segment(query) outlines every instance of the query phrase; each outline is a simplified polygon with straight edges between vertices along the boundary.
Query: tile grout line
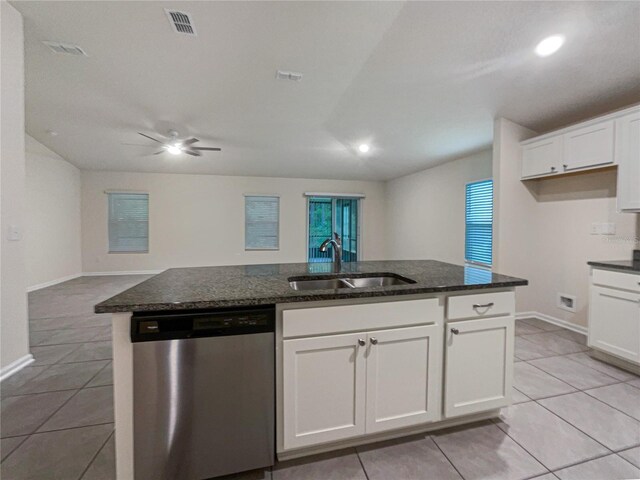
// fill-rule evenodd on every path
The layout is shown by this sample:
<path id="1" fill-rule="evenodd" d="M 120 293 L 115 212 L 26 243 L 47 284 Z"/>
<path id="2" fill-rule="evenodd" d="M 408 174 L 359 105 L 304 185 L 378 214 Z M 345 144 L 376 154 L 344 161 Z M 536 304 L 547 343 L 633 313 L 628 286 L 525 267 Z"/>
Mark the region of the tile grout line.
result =
<path id="1" fill-rule="evenodd" d="M 363 462 L 361 458 L 358 450 L 357 447 L 353 447 L 361 467 L 366 479 L 366 480 L 370 480 Z"/>
<path id="2" fill-rule="evenodd" d="M 553 471 L 549 467 L 538 458 L 532 453 L 513 437 L 508 433 L 510 432 L 504 430 L 498 426 L 497 422 L 503 420 L 494 418 L 491 420 L 495 426 L 514 442 L 517 445 L 525 451 L 529 455 L 535 460 L 543 466 L 547 471 L 547 473 L 551 473 Z M 531 477 L 534 478 L 536 477 Z"/>
<path id="3" fill-rule="evenodd" d="M 82 480 L 82 479 L 89 469 L 102 450 L 103 450 L 112 437 L 114 436 L 115 432 L 115 425 L 114 427 L 114 431 L 112 431 L 105 441 L 97 450 L 84 469 L 77 478 L 77 480 Z"/>
<path id="4" fill-rule="evenodd" d="M 583 389 L 573 385 L 551 373 L 550 373 L 535 365 L 525 361 L 529 365 L 563 383 L 578 391 L 583 391 Z M 609 386 L 616 385 L 620 383 L 626 383 L 626 382 L 618 380 L 608 375 L 601 373 L 603 372 L 597 372 L 599 373 L 615 380 L 615 382 L 607 384 L 591 387 L 589 388 L 592 389 L 599 388 Z M 552 356 L 547 358 L 553 358 Z M 590 368 L 589 366 L 585 368 Z M 596 371 L 595 369 L 590 369 Z M 578 362 L 573 362 L 576 363 Z"/>
<path id="5" fill-rule="evenodd" d="M 582 390 L 580 391 L 588 395 L 592 398 L 599 401 L 604 404 L 617 411 L 624 414 L 629 417 L 639 422 L 640 422 L 640 420 L 634 417 L 620 409 L 596 397 L 590 393 L 589 392 L 590 390 L 594 390 L 598 388 L 604 388 L 602 387 L 594 387 L 594 388 L 587 390 Z M 607 385 L 603 387 L 605 387 L 617 385 L 621 384 L 620 383 L 625 384 L 625 382 L 621 382 L 617 384 L 611 385 Z"/>
<path id="6" fill-rule="evenodd" d="M 429 435 L 428 437 L 435 445 L 452 467 L 458 474 L 463 480 L 467 480 L 458 469 L 452 461 L 446 454 L 439 445 L 433 437 L 433 435 Z"/>

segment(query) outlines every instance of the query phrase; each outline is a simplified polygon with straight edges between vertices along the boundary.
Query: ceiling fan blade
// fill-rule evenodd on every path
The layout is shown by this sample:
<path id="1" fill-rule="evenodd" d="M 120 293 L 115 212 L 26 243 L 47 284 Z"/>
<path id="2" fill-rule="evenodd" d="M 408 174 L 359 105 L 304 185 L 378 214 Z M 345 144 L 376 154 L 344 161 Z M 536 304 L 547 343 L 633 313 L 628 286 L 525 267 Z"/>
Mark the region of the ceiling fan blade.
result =
<path id="1" fill-rule="evenodd" d="M 158 143 L 163 143 L 163 142 L 152 137 L 143 133 L 139 132 L 138 133 L 138 134 L 149 139 L 154 141 Z"/>
<path id="2" fill-rule="evenodd" d="M 165 150 L 161 150 L 159 151 L 151 154 L 141 155 L 144 156 L 151 156 L 158 155 L 165 152 Z"/>
<path id="3" fill-rule="evenodd" d="M 201 153 L 192 149 L 188 149 L 190 150 L 183 150 L 183 154 L 184 153 L 194 156 L 201 156 Z"/>
<path id="4" fill-rule="evenodd" d="M 156 147 L 155 145 L 143 144 L 139 144 L 125 143 L 121 143 L 121 145 L 134 146 L 151 147 L 157 148 Z"/>
<path id="5" fill-rule="evenodd" d="M 192 144 L 197 142 L 199 141 L 197 138 L 193 137 L 192 138 L 185 140 L 181 142 L 180 143 L 184 146 L 192 145 Z"/>
<path id="6" fill-rule="evenodd" d="M 213 147 L 192 147 L 192 150 L 205 151 L 219 151 L 223 150 L 221 148 Z"/>

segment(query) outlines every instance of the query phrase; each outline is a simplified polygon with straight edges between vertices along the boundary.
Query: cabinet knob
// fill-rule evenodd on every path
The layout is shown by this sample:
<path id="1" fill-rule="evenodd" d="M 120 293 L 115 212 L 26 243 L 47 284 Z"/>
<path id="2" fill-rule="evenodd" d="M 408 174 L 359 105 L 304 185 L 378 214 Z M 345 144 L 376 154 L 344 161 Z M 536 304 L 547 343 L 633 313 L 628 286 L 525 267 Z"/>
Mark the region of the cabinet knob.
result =
<path id="1" fill-rule="evenodd" d="M 358 345 L 361 346 L 365 346 L 366 344 L 365 340 L 360 338 L 359 340 L 358 338 Z"/>
<path id="2" fill-rule="evenodd" d="M 378 342 L 377 338 L 373 337 L 370 340 L 371 344 L 373 345 L 377 345 L 378 343 Z"/>
<path id="3" fill-rule="evenodd" d="M 550 168 L 551 172 L 555 172 L 556 171 L 556 167 L 553 166 Z"/>
<path id="4" fill-rule="evenodd" d="M 567 170 L 568 166 L 568 164 L 563 164 L 564 171 L 565 170 Z"/>
<path id="5" fill-rule="evenodd" d="M 450 330 L 452 334 L 457 335 L 461 332 L 458 331 L 460 330 L 456 328 L 451 328 L 451 330 Z"/>

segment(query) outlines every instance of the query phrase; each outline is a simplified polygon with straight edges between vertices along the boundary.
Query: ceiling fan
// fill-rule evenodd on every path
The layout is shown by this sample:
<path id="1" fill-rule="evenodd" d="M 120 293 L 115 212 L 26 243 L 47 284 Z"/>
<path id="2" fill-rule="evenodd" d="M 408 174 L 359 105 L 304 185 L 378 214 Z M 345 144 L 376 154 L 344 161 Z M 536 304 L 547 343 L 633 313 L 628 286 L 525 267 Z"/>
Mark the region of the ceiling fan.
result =
<path id="1" fill-rule="evenodd" d="M 185 153 L 194 156 L 202 156 L 201 151 L 221 151 L 221 148 L 213 147 L 198 147 L 193 145 L 200 141 L 194 137 L 188 139 L 182 140 L 179 139 L 179 133 L 175 130 L 170 130 L 168 133 L 168 140 L 165 141 L 159 140 L 144 133 L 138 132 L 138 134 L 159 144 L 161 149 L 158 151 L 148 155 L 158 155 L 167 152 L 174 155 L 178 155 L 181 153 Z M 156 145 L 142 145 L 136 144 L 134 145 L 150 147 Z"/>

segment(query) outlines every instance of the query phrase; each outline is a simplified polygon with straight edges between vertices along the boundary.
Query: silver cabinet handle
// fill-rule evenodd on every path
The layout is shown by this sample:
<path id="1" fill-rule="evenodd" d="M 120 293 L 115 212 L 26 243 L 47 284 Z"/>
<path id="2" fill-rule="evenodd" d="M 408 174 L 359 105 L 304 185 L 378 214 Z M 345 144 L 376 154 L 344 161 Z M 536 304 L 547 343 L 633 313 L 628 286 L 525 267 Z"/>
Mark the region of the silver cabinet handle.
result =
<path id="1" fill-rule="evenodd" d="M 459 330 L 460 329 L 455 328 L 451 328 L 451 333 L 455 334 L 453 335 L 458 335 L 460 333 Z"/>
<path id="2" fill-rule="evenodd" d="M 568 166 L 568 164 L 563 164 L 564 171 L 565 170 L 567 170 Z"/>
<path id="3" fill-rule="evenodd" d="M 360 338 L 359 340 L 358 338 L 358 345 L 363 346 L 367 345 L 366 344 L 365 340 Z"/>
<path id="4" fill-rule="evenodd" d="M 475 309 L 482 308 L 489 308 L 493 306 L 494 306 L 494 302 L 489 302 L 491 303 L 483 304 L 473 304 L 473 308 Z"/>
<path id="5" fill-rule="evenodd" d="M 370 340 L 371 344 L 373 345 L 377 345 L 378 343 L 378 342 L 377 338 L 373 337 Z"/>

